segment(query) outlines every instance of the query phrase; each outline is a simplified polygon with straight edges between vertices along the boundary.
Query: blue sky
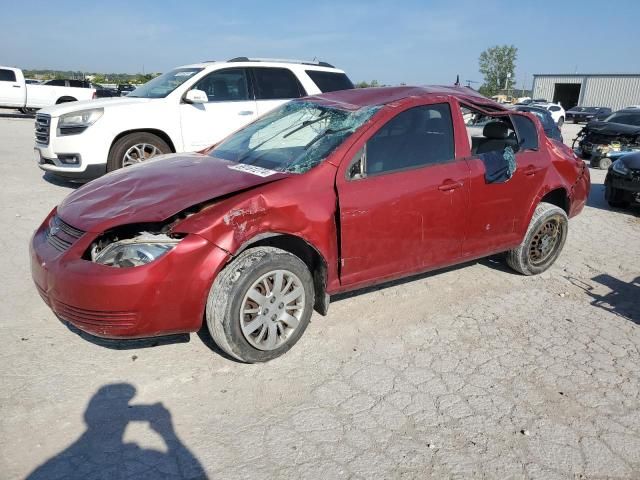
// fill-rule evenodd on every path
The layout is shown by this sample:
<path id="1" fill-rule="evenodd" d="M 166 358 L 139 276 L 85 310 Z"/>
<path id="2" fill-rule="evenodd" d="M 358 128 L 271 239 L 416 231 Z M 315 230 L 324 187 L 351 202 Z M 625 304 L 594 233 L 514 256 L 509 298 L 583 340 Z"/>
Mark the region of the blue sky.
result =
<path id="1" fill-rule="evenodd" d="M 461 80 L 483 80 L 478 71 L 478 55 L 487 47 L 498 44 L 515 44 L 519 49 L 516 77 L 519 86 L 534 73 L 587 72 L 640 72 L 640 5 L 638 1 L 544 0 L 527 2 L 479 0 L 471 1 L 317 1 L 313 2 L 276 0 L 194 1 L 133 0 L 79 1 L 0 0 L 0 64 L 28 68 L 46 68 L 114 72 L 165 71 L 174 66 L 210 59 L 226 59 L 236 56 L 255 56 L 310 59 L 317 57 L 345 69 L 354 81 L 375 79 L 390 84 L 452 83 L 459 72 Z"/>

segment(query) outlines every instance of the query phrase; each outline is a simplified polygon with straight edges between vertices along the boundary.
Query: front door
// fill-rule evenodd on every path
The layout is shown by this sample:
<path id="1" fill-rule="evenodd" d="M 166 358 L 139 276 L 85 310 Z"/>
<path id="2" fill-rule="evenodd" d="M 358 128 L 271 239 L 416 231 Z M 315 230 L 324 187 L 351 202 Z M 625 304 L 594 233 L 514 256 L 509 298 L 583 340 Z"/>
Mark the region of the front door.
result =
<path id="1" fill-rule="evenodd" d="M 0 106 L 7 107 L 23 107 L 25 104 L 26 89 L 25 85 L 19 82 L 15 71 L 10 69 L 0 69 Z"/>
<path id="2" fill-rule="evenodd" d="M 185 151 L 193 151 L 202 149 L 217 143 L 228 135 L 246 125 L 257 118 L 257 107 L 250 88 L 248 71 L 244 68 L 232 68 L 214 71 L 195 84 L 193 88 L 204 91 L 209 99 L 208 103 L 196 104 L 181 103 L 180 110 L 181 127 Z"/>
<path id="3" fill-rule="evenodd" d="M 340 213 L 341 283 L 345 285 L 364 285 L 404 274 L 453 263 L 460 257 L 465 223 L 468 188 L 468 168 L 465 160 L 455 160 L 454 138 L 449 103 L 436 103 L 412 107 L 396 115 L 373 134 L 367 134 L 356 147 L 362 143 L 360 150 L 349 163 L 344 176 L 339 174 L 337 180 Z"/>

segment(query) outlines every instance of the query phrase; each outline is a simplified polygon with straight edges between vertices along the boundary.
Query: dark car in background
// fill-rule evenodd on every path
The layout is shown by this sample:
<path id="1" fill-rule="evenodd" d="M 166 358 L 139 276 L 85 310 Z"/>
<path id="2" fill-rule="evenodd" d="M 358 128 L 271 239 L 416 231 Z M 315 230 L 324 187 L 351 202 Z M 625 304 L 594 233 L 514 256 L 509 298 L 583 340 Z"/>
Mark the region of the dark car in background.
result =
<path id="1" fill-rule="evenodd" d="M 133 85 L 129 84 L 119 84 L 117 87 L 118 96 L 125 96 L 136 89 L 137 87 Z"/>
<path id="2" fill-rule="evenodd" d="M 634 108 L 627 108 L 613 113 L 601 121 L 591 121 L 581 130 L 573 142 L 574 149 L 578 143 L 578 153 L 584 158 L 591 158 L 591 166 L 595 168 L 608 169 L 613 162 L 612 156 L 616 156 L 623 152 L 631 152 L 640 150 L 640 109 Z"/>
<path id="3" fill-rule="evenodd" d="M 611 108 L 605 107 L 579 107 L 577 106 L 570 109 L 566 112 L 566 120 L 575 123 L 584 122 L 588 122 L 592 120 L 602 120 L 612 113 Z"/>
<path id="4" fill-rule="evenodd" d="M 614 161 L 610 168 L 605 179 L 605 198 L 611 207 L 618 208 L 627 208 L 630 204 L 640 202 L 640 151 L 638 152 L 624 155 Z"/>
<path id="5" fill-rule="evenodd" d="M 549 111 L 543 108 L 533 106 L 521 105 L 516 105 L 514 108 L 515 111 L 529 112 L 537 116 L 542 124 L 545 134 L 549 138 L 563 142 L 563 138 L 560 130 Z"/>

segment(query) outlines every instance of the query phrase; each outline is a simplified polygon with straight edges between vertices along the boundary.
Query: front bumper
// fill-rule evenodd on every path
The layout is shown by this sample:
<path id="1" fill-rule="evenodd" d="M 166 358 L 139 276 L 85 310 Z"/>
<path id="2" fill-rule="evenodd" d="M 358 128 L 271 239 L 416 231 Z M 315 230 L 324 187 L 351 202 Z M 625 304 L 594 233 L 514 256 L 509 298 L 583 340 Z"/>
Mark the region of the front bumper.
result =
<path id="1" fill-rule="evenodd" d="M 40 169 L 67 179 L 83 181 L 98 177 L 106 172 L 106 164 L 112 138 L 95 125 L 91 126 L 81 133 L 70 135 L 58 136 L 57 131 L 58 118 L 51 116 L 48 133 L 48 141 L 44 143 L 36 141 L 34 148 L 35 158 Z M 64 158 L 75 157 L 79 163 L 75 164 L 65 163 Z"/>
<path id="2" fill-rule="evenodd" d="M 48 239 L 48 217 L 34 234 L 30 247 L 32 277 L 42 298 L 59 318 L 92 335 L 111 339 L 142 338 L 197 331 L 201 326 L 208 292 L 215 277 L 228 260 L 228 253 L 195 234 L 188 235 L 172 250 L 157 260 L 141 267 L 119 269 L 94 263 L 81 257 L 97 235 L 90 232 L 82 234 L 65 252 Z"/>
<path id="3" fill-rule="evenodd" d="M 630 174 L 623 176 L 611 170 L 607 174 L 605 181 L 605 184 L 609 185 L 613 188 L 619 190 L 623 190 L 632 193 L 640 193 L 640 175 L 634 175 Z"/>

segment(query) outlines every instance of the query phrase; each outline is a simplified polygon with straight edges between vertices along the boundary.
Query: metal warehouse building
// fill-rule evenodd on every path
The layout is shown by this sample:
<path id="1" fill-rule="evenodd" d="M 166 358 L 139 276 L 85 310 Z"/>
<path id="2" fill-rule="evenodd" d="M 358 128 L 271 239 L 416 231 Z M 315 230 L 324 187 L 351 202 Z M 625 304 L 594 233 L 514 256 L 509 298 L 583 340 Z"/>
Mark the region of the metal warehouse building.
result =
<path id="1" fill-rule="evenodd" d="M 554 102 L 560 102 L 565 109 L 577 106 L 609 107 L 615 110 L 631 105 L 640 105 L 640 74 L 533 74 L 533 98 L 542 98 Z"/>

